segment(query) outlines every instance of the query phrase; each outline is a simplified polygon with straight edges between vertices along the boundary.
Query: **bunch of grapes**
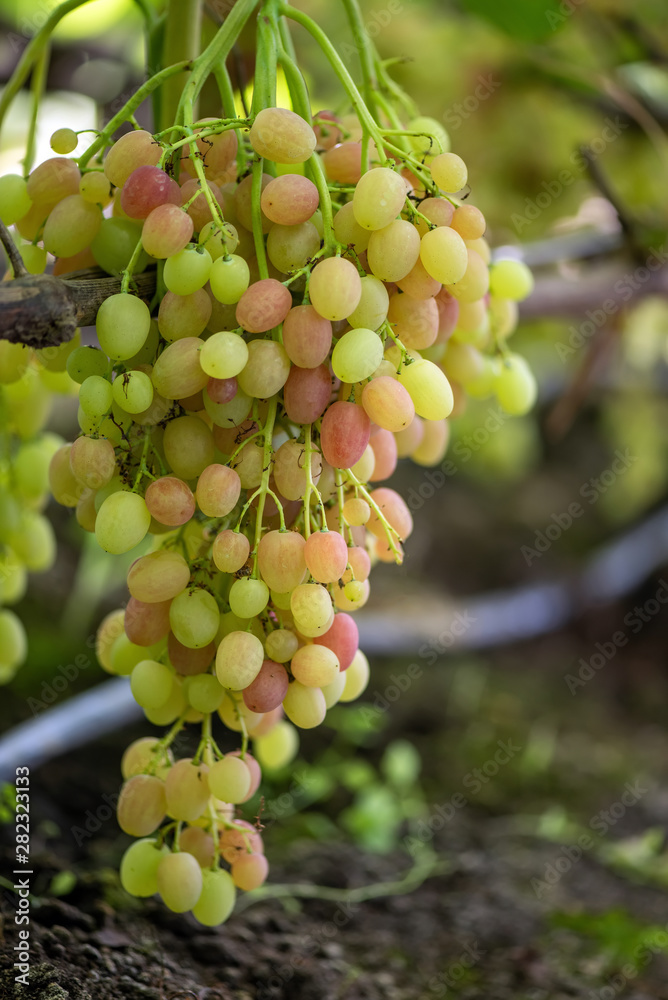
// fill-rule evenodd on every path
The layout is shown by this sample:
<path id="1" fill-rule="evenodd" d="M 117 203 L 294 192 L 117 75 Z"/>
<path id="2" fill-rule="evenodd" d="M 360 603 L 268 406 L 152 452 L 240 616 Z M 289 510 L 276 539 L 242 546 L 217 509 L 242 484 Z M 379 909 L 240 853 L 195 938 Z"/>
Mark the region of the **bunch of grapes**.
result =
<path id="1" fill-rule="evenodd" d="M 297 753 L 297 730 L 320 726 L 332 705 L 359 697 L 370 676 L 352 613 L 366 604 L 373 561 L 401 562 L 413 520 L 404 499 L 385 484 L 402 456 L 427 466 L 440 462 L 448 446 L 449 418 L 473 398 L 495 394 L 508 413 L 525 413 L 535 401 L 535 382 L 524 360 L 505 346 L 517 322 L 517 302 L 531 291 L 531 274 L 515 260 L 491 264 L 483 214 L 468 201 L 468 172 L 439 123 L 427 118 L 374 120 L 358 100 L 355 114 L 311 113 L 302 78 L 283 50 L 295 110 L 255 104 L 251 114 L 183 122 L 155 135 L 134 125 L 103 154 L 104 133 L 75 161 L 76 134 L 62 128 L 51 138 L 54 154 L 26 177 L 0 177 L 0 215 L 35 249 L 54 255 L 57 275 L 94 264 L 122 278 L 121 290 L 104 301 L 96 317 L 97 344 L 68 346 L 65 370 L 79 388 L 79 437 L 71 444 L 47 444 L 51 490 L 107 553 L 120 554 L 145 546 L 128 571 L 129 602 L 102 621 L 97 638 L 98 659 L 108 673 L 129 676 L 133 695 L 152 724 L 171 727 L 165 737 L 135 740 L 123 757 L 118 821 L 136 839 L 121 863 L 121 883 L 136 896 L 160 893 L 167 906 L 213 926 L 228 918 L 237 891 L 258 888 L 268 875 L 259 828 L 239 814 L 261 785 L 261 769 L 287 766 Z M 196 755 L 174 761 L 174 739 L 188 723 L 202 726 Z M 156 268 L 157 292 L 150 302 L 134 293 L 136 276 L 151 266 Z M 238 737 L 236 749 L 221 751 L 212 734 L 214 715 Z"/>
<path id="2" fill-rule="evenodd" d="M 27 638 L 25 629 L 18 615 L 6 607 L 20 602 L 26 591 L 28 573 L 44 572 L 54 564 L 56 553 L 56 543 L 51 523 L 43 512 L 49 499 L 49 468 L 52 457 L 65 442 L 60 436 L 45 430 L 51 413 L 54 393 L 69 393 L 70 380 L 64 373 L 66 357 L 76 345 L 76 340 L 60 347 L 49 347 L 38 351 L 0 339 L 0 684 L 9 683 L 24 660 L 27 652 Z"/>

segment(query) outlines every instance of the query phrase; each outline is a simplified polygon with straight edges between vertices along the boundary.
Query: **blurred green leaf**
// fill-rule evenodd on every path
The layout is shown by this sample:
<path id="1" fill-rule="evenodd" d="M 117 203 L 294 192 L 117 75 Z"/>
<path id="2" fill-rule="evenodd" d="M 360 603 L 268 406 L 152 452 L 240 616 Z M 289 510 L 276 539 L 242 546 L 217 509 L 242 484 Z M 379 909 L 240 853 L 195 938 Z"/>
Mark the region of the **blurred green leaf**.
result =
<path id="1" fill-rule="evenodd" d="M 75 886 L 77 881 L 76 875 L 71 870 L 66 870 L 57 873 L 52 879 L 47 893 L 54 896 L 61 896 L 69 894 Z"/>

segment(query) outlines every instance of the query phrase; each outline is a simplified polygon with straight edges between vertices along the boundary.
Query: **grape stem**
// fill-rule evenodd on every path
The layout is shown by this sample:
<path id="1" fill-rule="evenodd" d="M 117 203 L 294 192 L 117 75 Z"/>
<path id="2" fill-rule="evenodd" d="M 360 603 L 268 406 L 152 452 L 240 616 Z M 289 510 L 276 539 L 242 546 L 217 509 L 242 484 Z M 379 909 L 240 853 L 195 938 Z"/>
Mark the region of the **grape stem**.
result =
<path id="1" fill-rule="evenodd" d="M 374 500 L 366 488 L 350 469 L 342 470 L 348 479 L 359 491 L 359 492 L 376 514 L 383 525 L 387 538 L 388 544 L 395 557 L 397 563 L 402 563 L 402 557 L 400 552 L 396 545 L 395 539 L 401 540 L 399 533 L 391 526 L 378 504 Z"/>
<path id="2" fill-rule="evenodd" d="M 227 67 L 224 62 L 218 62 L 213 71 L 220 95 L 222 104 L 223 110 L 228 115 L 235 116 L 236 108 L 234 92 Z M 243 172 L 246 166 L 246 154 L 240 130 L 236 129 L 238 142 L 236 155 L 237 171 L 239 175 Z"/>
<path id="3" fill-rule="evenodd" d="M 265 502 L 267 493 L 271 494 L 277 504 L 281 521 L 281 528 L 285 531 L 285 522 L 281 503 L 269 487 L 273 451 L 272 440 L 274 426 L 277 410 L 277 399 L 275 395 L 270 401 L 264 430 L 263 467 L 261 485 L 254 495 L 258 497 L 258 504 L 257 508 L 253 550 L 254 563 L 253 570 L 253 578 L 258 579 L 258 558 L 257 554 L 262 532 L 262 526 Z M 246 506 L 250 505 L 250 500 Z"/>
<path id="4" fill-rule="evenodd" d="M 325 55 L 335 73 L 349 96 L 364 131 L 371 140 L 375 142 L 380 160 L 383 165 L 387 164 L 388 159 L 385 153 L 380 129 L 372 115 L 355 83 L 338 53 L 325 33 L 311 17 L 287 4 L 281 3 L 278 8 L 280 14 L 302 25 L 311 35 Z"/>
<path id="5" fill-rule="evenodd" d="M 162 65 L 170 65 L 180 61 L 195 61 L 199 55 L 201 42 L 201 0 L 168 0 L 162 58 Z M 177 120 L 176 112 L 179 106 L 180 98 L 187 79 L 186 72 L 169 77 L 163 84 L 160 106 L 160 119 L 159 126 L 164 129 Z"/>
<path id="6" fill-rule="evenodd" d="M 364 94 L 368 108 L 375 119 L 379 119 L 376 104 L 376 96 L 378 89 L 378 82 L 376 77 L 375 60 L 376 52 L 370 37 L 365 28 L 358 0 L 342 0 L 353 36 L 354 43 L 359 55 L 364 87 Z"/>
<path id="7" fill-rule="evenodd" d="M 29 275 L 19 251 L 9 231 L 0 219 L 0 240 L 7 254 L 14 274 L 14 278 L 25 277 Z"/>
<path id="8" fill-rule="evenodd" d="M 80 168 L 85 167 L 95 154 L 111 143 L 113 135 L 120 126 L 129 119 L 134 112 L 150 94 L 172 76 L 190 67 L 192 63 L 185 61 L 165 68 L 157 73 L 144 83 L 109 122 L 79 159 L 78 163 Z"/>
<path id="9" fill-rule="evenodd" d="M 303 500 L 304 518 L 304 534 L 307 539 L 311 532 L 310 498 L 312 493 L 314 494 L 322 512 L 323 524 L 324 529 L 326 526 L 326 517 L 325 510 L 321 495 L 317 487 L 313 481 L 312 470 L 312 456 L 314 452 L 312 445 L 312 423 L 305 426 L 305 441 L 304 452 L 305 456 L 304 467 L 306 478 L 306 487 Z"/>
<path id="10" fill-rule="evenodd" d="M 143 244 L 141 238 L 140 238 L 135 246 L 131 257 L 126 267 L 122 272 L 121 293 L 128 293 L 131 279 L 135 268 L 143 249 Z"/>
<path id="11" fill-rule="evenodd" d="M 38 55 L 33 70 L 31 84 L 32 100 L 31 115 L 26 143 L 25 154 L 22 161 L 25 177 L 29 174 L 35 157 L 37 128 L 40 104 L 44 94 L 50 59 L 50 44 L 46 41 Z"/>

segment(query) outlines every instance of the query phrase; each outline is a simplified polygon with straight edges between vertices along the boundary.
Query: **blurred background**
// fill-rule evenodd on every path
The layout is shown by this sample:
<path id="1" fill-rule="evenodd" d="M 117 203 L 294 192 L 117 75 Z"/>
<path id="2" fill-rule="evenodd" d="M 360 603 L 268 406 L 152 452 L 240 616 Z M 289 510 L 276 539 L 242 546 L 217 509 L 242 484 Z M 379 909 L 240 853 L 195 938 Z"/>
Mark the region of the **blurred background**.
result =
<path id="1" fill-rule="evenodd" d="M 422 112 L 442 121 L 468 167 L 472 201 L 485 213 L 491 246 L 523 256 L 537 277 L 512 347 L 527 357 L 541 384 L 537 409 L 525 418 L 508 418 L 490 401 L 473 402 L 454 422 L 450 451 L 437 471 L 402 462 L 391 485 L 408 500 L 416 522 L 403 566 L 376 566 L 370 602 L 357 618 L 372 668 L 371 683 L 359 702 L 332 710 L 321 730 L 302 734 L 300 758 L 289 770 L 270 775 L 265 789 L 266 847 L 273 870 L 333 887 L 393 880 L 417 864 L 441 874 L 404 899 L 366 904 L 372 942 L 365 951 L 356 923 L 337 937 L 343 955 L 321 953 L 322 962 L 360 967 L 342 996 L 441 996 L 543 998 L 606 996 L 666 997 L 668 937 L 668 733 L 665 722 L 668 691 L 668 433 L 668 246 L 668 23 L 664 4 L 651 0 L 514 0 L 361 0 L 366 29 Z M 67 510 L 51 504 L 59 554 L 53 571 L 35 576 L 17 610 L 29 628 L 29 659 L 0 699 L 2 731 L 104 681 L 89 644 L 100 618 L 124 599 L 125 560 L 110 568 Z M 39 890 L 79 906 L 90 892 L 121 906 L 114 869 L 127 840 L 109 819 L 93 837 L 73 834 L 119 784 L 122 747 L 151 728 L 131 720 L 87 749 L 44 763 L 35 774 L 44 819 L 36 805 L 34 833 L 45 856 Z M 49 155 L 48 138 L 56 127 L 89 128 L 108 118 L 142 80 L 144 59 L 140 5 L 127 0 L 86 4 L 58 28 L 38 136 L 37 161 Z M 56 3 L 0 0 L 0 77 L 6 81 L 28 40 Z M 341 106 L 333 76 L 298 28 L 293 35 L 316 109 Z M 354 76 L 358 57 L 339 5 L 327 0 L 297 0 L 329 33 Z M 18 168 L 30 104 L 27 93 L 3 131 L 0 173 Z M 68 439 L 77 433 L 75 399 L 60 399 L 51 426 Z M 450 982 L 444 978 L 474 938 L 484 954 Z M 252 70 L 250 30 L 232 62 L 241 85 Z M 62 694 L 52 685 L 65 666 L 80 663 Z M 412 914 L 417 943 L 395 940 Z M 386 992 L 376 992 L 380 970 L 392 977 Z M 207 30 L 219 19 L 212 2 Z"/>

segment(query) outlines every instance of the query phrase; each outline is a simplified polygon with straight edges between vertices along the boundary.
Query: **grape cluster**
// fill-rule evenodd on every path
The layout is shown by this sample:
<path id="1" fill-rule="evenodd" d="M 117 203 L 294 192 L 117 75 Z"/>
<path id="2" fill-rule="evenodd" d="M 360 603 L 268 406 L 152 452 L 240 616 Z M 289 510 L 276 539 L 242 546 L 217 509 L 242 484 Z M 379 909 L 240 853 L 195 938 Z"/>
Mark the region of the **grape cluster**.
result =
<path id="1" fill-rule="evenodd" d="M 125 752 L 118 818 L 123 831 L 139 839 L 126 851 L 120 871 L 124 888 L 138 896 L 159 892 L 168 907 L 213 925 L 225 920 L 237 890 L 259 887 L 268 873 L 258 826 L 238 817 L 236 809 L 256 795 L 263 768 L 288 765 L 297 751 L 297 729 L 317 727 L 334 704 L 357 699 L 368 683 L 369 669 L 352 615 L 368 598 L 372 561 L 401 561 L 413 520 L 404 500 L 384 483 L 404 455 L 425 466 L 439 462 L 448 446 L 448 417 L 465 406 L 465 397 L 495 394 L 508 413 L 524 413 L 534 402 L 535 384 L 525 361 L 505 347 L 517 319 L 516 302 L 531 290 L 531 275 L 520 262 L 491 263 L 482 212 L 457 196 L 468 186 L 466 164 L 450 151 L 439 124 L 423 118 L 406 124 L 406 155 L 366 142 L 358 118 L 322 111 L 311 120 L 285 109 L 267 106 L 249 118 L 206 119 L 157 136 L 135 127 L 114 143 L 101 161 L 94 155 L 68 159 L 77 137 L 61 128 L 51 140 L 56 155 L 22 178 L 0 177 L 0 216 L 7 209 L 21 236 L 55 256 L 58 274 L 93 263 L 123 277 L 121 291 L 104 300 L 96 320 L 98 346 L 73 345 L 66 358 L 67 375 L 79 385 L 79 438 L 54 450 L 49 471 L 52 493 L 109 554 L 145 548 L 128 570 L 128 605 L 106 617 L 97 634 L 98 659 L 110 674 L 129 675 L 132 693 L 152 724 L 172 726 L 164 739 L 141 738 Z M 174 761 L 171 748 L 182 725 L 202 724 L 196 756 Z M 133 278 L 154 262 L 158 291 L 150 304 L 132 292 Z M 213 714 L 238 736 L 239 748 L 223 753 L 211 735 Z"/>
<path id="2" fill-rule="evenodd" d="M 54 393 L 68 393 L 70 381 L 64 373 L 66 357 L 76 346 L 76 340 L 61 347 L 52 347 L 36 351 L 18 344 L 0 341 L 0 684 L 9 683 L 25 659 L 27 651 L 26 631 L 18 615 L 7 607 L 20 601 L 25 594 L 28 573 L 44 572 L 53 565 L 56 554 L 56 543 L 51 523 L 43 512 L 49 499 L 49 465 L 54 454 L 65 443 L 61 437 L 44 429 L 50 417 Z"/>

